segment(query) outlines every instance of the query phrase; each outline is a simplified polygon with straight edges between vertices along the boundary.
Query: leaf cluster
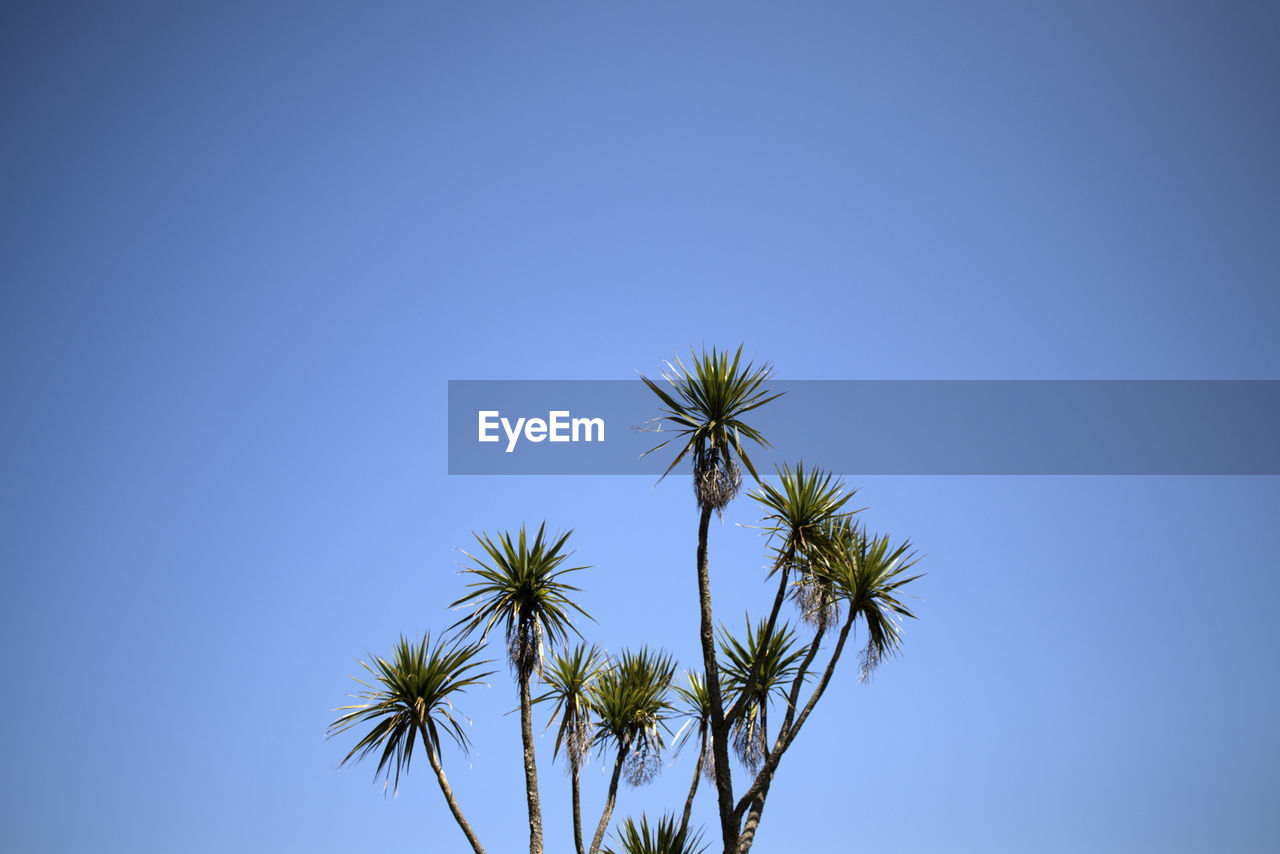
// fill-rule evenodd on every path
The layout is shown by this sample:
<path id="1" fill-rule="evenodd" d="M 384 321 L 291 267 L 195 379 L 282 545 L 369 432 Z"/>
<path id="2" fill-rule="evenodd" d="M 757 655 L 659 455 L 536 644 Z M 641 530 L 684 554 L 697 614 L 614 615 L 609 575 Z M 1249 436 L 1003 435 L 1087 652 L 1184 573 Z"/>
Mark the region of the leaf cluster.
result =
<path id="1" fill-rule="evenodd" d="M 646 782 L 656 773 L 665 741 L 664 733 L 671 732 L 667 722 L 676 714 L 667 692 L 677 665 L 669 653 L 652 651 L 643 646 L 638 650 L 625 650 L 598 675 L 592 687 L 592 709 L 596 716 L 596 727 L 593 743 L 603 750 L 611 746 L 626 753 L 628 782 L 633 786 Z"/>
<path id="2" fill-rule="evenodd" d="M 739 640 L 722 625 L 720 631 L 720 647 L 723 658 L 720 673 L 726 697 L 733 697 L 748 692 L 742 714 L 733 721 L 734 748 L 743 762 L 752 771 L 757 769 L 766 752 L 766 726 L 768 706 L 771 698 L 785 699 L 787 685 L 798 671 L 800 661 L 808 650 L 808 645 L 798 645 L 795 633 L 786 625 L 769 630 L 765 619 L 753 624 L 748 620 L 745 640 Z"/>
<path id="3" fill-rule="evenodd" d="M 394 770 L 394 790 L 398 790 L 400 772 L 408 769 L 417 737 L 425 739 L 429 751 L 439 753 L 442 732 L 448 736 L 465 752 L 470 745 L 461 722 L 466 719 L 453 708 L 453 697 L 480 683 L 494 671 L 477 672 L 491 661 L 479 659 L 484 644 L 442 639 L 433 644 L 428 633 L 417 645 L 402 636 L 394 648 L 390 658 L 372 657 L 373 663 L 359 662 L 372 676 L 372 683 L 353 677 L 365 690 L 350 696 L 367 702 L 341 707 L 335 711 L 345 712 L 329 728 L 330 738 L 366 722 L 373 725 L 341 761 L 340 766 L 381 749 L 375 775 L 385 775 L 389 784 Z"/>
<path id="4" fill-rule="evenodd" d="M 772 394 L 764 385 L 772 375 L 772 366 L 741 365 L 741 345 L 731 359 L 727 351 L 691 352 L 691 368 L 687 368 L 678 357 L 666 363 L 662 376 L 670 387 L 669 391 L 643 375 L 642 379 L 664 405 L 658 422 L 671 422 L 677 435 L 645 452 L 652 453 L 679 439 L 685 443 L 661 477 L 666 477 L 686 456 L 693 455 L 695 492 L 700 506 L 720 510 L 736 495 L 741 483 L 741 473 L 737 466 L 738 459 L 757 481 L 759 476 L 743 445 L 743 439 L 770 447 L 760 431 L 740 420 L 743 415 L 779 397 L 781 393 Z"/>
<path id="5" fill-rule="evenodd" d="M 842 510 L 857 490 L 848 489 L 830 473 L 817 468 L 806 469 L 802 461 L 793 468 L 787 464 L 775 468 L 778 476 L 778 486 L 763 480 L 749 495 L 766 511 L 763 519 L 774 559 L 770 577 L 790 562 L 798 561 L 802 566 L 815 560 L 824 560 L 833 544 L 830 535 L 830 523 L 857 513 Z"/>
<path id="6" fill-rule="evenodd" d="M 915 615 L 899 598 L 901 588 L 923 576 L 906 574 L 919 560 L 910 542 L 906 541 L 894 546 L 887 535 L 872 535 L 848 518 L 832 523 L 829 534 L 835 546 L 832 554 L 837 558 L 815 566 L 814 571 L 823 584 L 829 584 L 850 612 L 850 619 L 861 617 L 867 630 L 868 640 L 862 654 L 860 674 L 865 681 L 886 657 L 897 653 L 901 643 L 900 619 L 904 617 L 915 619 Z"/>
<path id="7" fill-rule="evenodd" d="M 693 833 L 672 814 L 664 814 L 654 827 L 648 824 L 646 815 L 642 814 L 639 825 L 629 816 L 616 831 L 617 847 L 606 847 L 603 854 L 701 854 L 707 847 L 701 843 L 702 831 Z"/>
<path id="8" fill-rule="evenodd" d="M 479 629 L 482 642 L 496 623 L 502 626 L 507 642 L 509 659 L 518 676 L 525 681 L 534 670 L 541 672 L 544 656 L 544 643 L 553 647 L 562 645 L 570 633 L 581 636 L 570 620 L 572 611 L 591 619 L 568 595 L 581 591 L 561 580 L 564 575 L 587 568 L 583 566 L 560 568 L 570 555 L 564 549 L 572 530 L 548 537 L 544 521 L 530 543 L 523 525 L 514 541 L 509 532 L 500 533 L 496 540 L 485 533 L 474 534 L 486 555 L 482 559 L 462 550 L 476 565 L 463 571 L 478 578 L 468 586 L 472 591 L 453 603 L 450 608 L 473 608 L 472 613 L 449 627 L 470 634 Z"/>
<path id="9" fill-rule="evenodd" d="M 549 702 L 553 704 L 549 717 L 548 728 L 558 720 L 560 724 L 557 732 L 553 756 L 558 757 L 563 746 L 570 771 L 580 768 L 588 758 L 594 727 L 593 695 L 595 683 L 606 660 L 602 648 L 581 643 L 570 649 L 553 655 L 549 666 L 545 667 L 542 677 L 548 689 L 532 703 Z"/>

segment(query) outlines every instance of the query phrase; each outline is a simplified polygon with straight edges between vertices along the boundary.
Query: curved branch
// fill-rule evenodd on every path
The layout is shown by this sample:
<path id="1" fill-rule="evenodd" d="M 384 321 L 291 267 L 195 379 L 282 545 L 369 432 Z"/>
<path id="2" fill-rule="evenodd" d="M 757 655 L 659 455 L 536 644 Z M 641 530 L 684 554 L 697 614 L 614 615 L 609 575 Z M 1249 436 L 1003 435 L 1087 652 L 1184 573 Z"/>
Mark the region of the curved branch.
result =
<path id="1" fill-rule="evenodd" d="M 774 745 L 757 775 L 734 809 L 735 819 L 740 822 L 743 815 L 754 800 L 766 792 L 782 756 L 792 743 L 828 685 L 856 616 L 854 611 L 849 617 L 842 628 L 831 657 L 819 682 L 797 718 L 795 714 L 801 684 L 807 670 L 816 654 L 818 643 L 817 636 L 798 673 L 788 700 L 788 708 Z"/>
<path id="2" fill-rule="evenodd" d="M 475 834 L 463 815 L 429 739 L 425 728 L 419 723 L 419 729 L 422 736 L 429 763 L 436 774 L 440 788 L 455 819 L 466 836 L 476 854 L 484 854 L 484 850 Z"/>
<path id="3" fill-rule="evenodd" d="M 692 807 L 700 779 L 702 767 L 705 761 L 707 744 L 704 736 L 702 743 L 696 765 L 692 783 L 687 797 L 683 812 L 681 824 L 681 828 L 687 828 L 691 813 Z"/>
<path id="4" fill-rule="evenodd" d="M 622 765 L 626 754 L 627 746 L 623 743 L 620 748 L 614 765 L 605 806 L 589 850 L 590 854 L 597 854 L 604 837 L 614 807 Z"/>
<path id="5" fill-rule="evenodd" d="M 785 593 L 791 565 L 794 560 L 794 546 L 791 546 L 783 560 L 779 562 L 782 568 L 782 575 L 777 593 L 768 619 L 763 637 L 767 639 L 772 637 L 780 610 L 785 598 Z M 725 715 L 725 720 L 732 724 L 743 714 L 748 698 L 755 690 L 759 677 L 763 659 L 757 658 L 754 662 L 744 686 L 733 706 Z"/>

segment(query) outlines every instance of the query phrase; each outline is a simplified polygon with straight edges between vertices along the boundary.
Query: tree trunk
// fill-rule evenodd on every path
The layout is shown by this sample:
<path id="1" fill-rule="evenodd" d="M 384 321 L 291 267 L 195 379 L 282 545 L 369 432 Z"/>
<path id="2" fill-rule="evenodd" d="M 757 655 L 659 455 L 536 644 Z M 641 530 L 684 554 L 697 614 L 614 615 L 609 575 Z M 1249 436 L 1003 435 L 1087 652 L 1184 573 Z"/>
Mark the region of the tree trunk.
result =
<path id="1" fill-rule="evenodd" d="M 765 783 L 760 793 L 752 802 L 739 838 L 737 854 L 747 854 L 752 846 L 760 820 L 770 783 Z"/>
<path id="2" fill-rule="evenodd" d="M 619 781 L 620 773 L 626 752 L 626 745 L 622 745 L 619 750 L 613 770 L 603 814 L 596 830 L 590 850 L 590 854 L 597 854 L 601 844 L 613 810 Z"/>
<path id="3" fill-rule="evenodd" d="M 572 812 L 575 847 L 577 854 L 585 854 L 583 844 L 581 822 L 580 789 L 580 769 L 576 763 L 571 766 Z"/>
<path id="4" fill-rule="evenodd" d="M 737 854 L 747 854 L 752 845 L 760 820 L 765 800 L 767 796 L 772 777 L 771 774 L 765 781 L 760 793 L 751 803 L 745 822 L 742 827 L 738 842 Z M 767 696 L 760 710 L 760 744 L 767 746 Z"/>
<path id="5" fill-rule="evenodd" d="M 455 819 L 466 836 L 476 854 L 484 854 L 484 850 L 462 813 L 449 784 L 443 770 L 427 736 L 425 727 L 419 726 L 429 763 L 436 775 L 442 792 Z"/>
<path id="6" fill-rule="evenodd" d="M 520 699 L 523 752 L 527 794 L 530 835 L 530 854 L 543 854 L 543 836 L 532 727 L 531 703 L 528 674 L 520 674 Z"/>
<path id="7" fill-rule="evenodd" d="M 707 554 L 708 527 L 712 508 L 705 505 L 701 511 L 698 540 L 697 561 L 700 608 L 700 636 L 704 661 L 706 685 L 710 704 L 713 758 L 723 843 L 725 854 L 734 854 L 736 849 L 738 824 L 734 814 L 731 774 L 728 753 L 728 730 L 725 721 L 716 657 Z"/>

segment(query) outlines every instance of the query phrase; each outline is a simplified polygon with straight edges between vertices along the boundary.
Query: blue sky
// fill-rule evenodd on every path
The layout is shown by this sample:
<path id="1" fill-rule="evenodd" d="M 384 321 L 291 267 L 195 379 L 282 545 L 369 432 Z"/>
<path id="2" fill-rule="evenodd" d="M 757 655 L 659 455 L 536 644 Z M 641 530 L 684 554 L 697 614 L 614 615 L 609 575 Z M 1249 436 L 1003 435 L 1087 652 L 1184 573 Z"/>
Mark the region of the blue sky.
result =
<path id="1" fill-rule="evenodd" d="M 1262 3 L 1085 2 L 1050 10 L 1017 3 L 827 4 L 212 4 L 6 4 L 0 15 L 0 282 L 4 389 L 0 622 L 8 767 L 0 786 L 2 848 L 28 851 L 461 850 L 463 843 L 424 765 L 385 800 L 368 767 L 334 769 L 347 743 L 323 738 L 360 655 L 385 652 L 399 634 L 444 629 L 470 533 L 539 522 L 575 528 L 592 638 L 611 648 L 649 642 L 695 663 L 694 507 L 687 483 L 639 477 L 448 477 L 444 426 L 448 379 L 625 379 L 692 345 L 737 346 L 794 379 L 1279 379 L 1280 196 L 1279 19 Z M 1280 841 L 1273 793 L 1280 787 L 1274 534 L 1280 487 L 1273 477 L 878 477 L 852 478 L 870 526 L 912 539 L 927 557 L 904 653 L 865 687 L 846 668 L 782 765 L 756 850 L 1051 851 L 1269 851 Z M 504 671 L 466 702 L 476 749 L 444 760 L 461 802 L 490 852 L 520 850 L 523 805 L 514 686 Z M 745 498 L 711 532 L 717 617 L 764 608 L 763 554 Z M 568 786 L 543 739 L 540 757 L 549 851 L 568 847 Z M 621 793 L 618 816 L 673 807 L 689 781 L 686 756 L 645 789 Z M 598 815 L 605 783 L 597 761 L 585 775 L 585 814 Z M 711 822 L 713 798 L 702 793 L 696 818 Z"/>

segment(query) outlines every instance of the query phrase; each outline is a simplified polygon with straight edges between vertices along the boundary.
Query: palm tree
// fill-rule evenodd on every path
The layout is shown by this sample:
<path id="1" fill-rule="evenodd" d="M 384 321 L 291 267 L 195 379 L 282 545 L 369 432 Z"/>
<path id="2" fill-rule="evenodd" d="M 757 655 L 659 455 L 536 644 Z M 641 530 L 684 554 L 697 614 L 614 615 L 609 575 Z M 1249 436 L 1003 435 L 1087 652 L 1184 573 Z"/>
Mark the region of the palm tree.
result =
<path id="1" fill-rule="evenodd" d="M 599 850 L 615 804 L 619 779 L 625 767 L 629 785 L 636 787 L 652 779 L 661 768 L 661 752 L 665 744 L 663 733 L 674 710 L 668 698 L 668 688 L 675 670 L 675 662 L 669 654 L 651 652 L 645 647 L 636 652 L 626 651 L 598 676 L 592 688 L 592 706 L 597 722 L 593 743 L 602 751 L 617 748 L 605 806 L 588 852 L 595 854 Z"/>
<path id="2" fill-rule="evenodd" d="M 813 566 L 841 559 L 840 551 L 830 534 L 832 524 L 857 512 L 842 509 L 857 491 L 847 490 L 842 482 L 833 480 L 832 475 L 817 468 L 806 470 L 802 462 L 793 468 L 786 464 L 776 469 L 779 480 L 777 487 L 763 480 L 749 496 L 763 506 L 773 561 L 769 576 L 780 575 L 777 593 L 764 629 L 764 635 L 772 636 L 782 604 L 789 593 L 798 601 L 803 621 L 820 627 L 820 635 L 833 617 L 835 598 L 830 586 L 813 571 Z M 755 687 L 756 674 L 750 672 L 726 718 L 732 726 L 737 724 Z M 794 569 L 797 577 L 793 581 L 791 575 Z"/>
<path id="3" fill-rule="evenodd" d="M 829 522 L 860 511 L 844 512 L 843 507 L 857 492 L 853 489 L 847 489 L 841 481 L 833 480 L 833 475 L 818 468 L 807 469 L 801 461 L 793 468 L 787 464 L 775 468 L 778 478 L 778 487 L 762 480 L 749 496 L 763 506 L 774 562 L 770 575 L 784 569 L 798 556 L 820 552 L 831 544 Z"/>
<path id="4" fill-rule="evenodd" d="M 784 684 L 798 673 L 798 662 L 807 654 L 807 645 L 796 649 L 794 632 L 786 625 L 771 632 L 763 620 L 753 626 L 748 620 L 745 644 L 721 626 L 721 648 L 726 659 L 723 668 L 725 693 L 731 696 L 742 695 L 744 712 L 732 722 L 733 745 L 744 765 L 754 774 L 764 759 L 767 751 L 768 705 L 772 697 L 786 698 Z"/>
<path id="5" fill-rule="evenodd" d="M 665 406 L 658 421 L 670 421 L 676 428 L 676 436 L 656 446 L 645 454 L 657 451 L 676 439 L 683 439 L 685 444 L 663 475 L 669 474 L 682 459 L 692 453 L 694 472 L 694 491 L 700 507 L 722 510 L 736 495 L 741 484 L 741 470 L 735 458 L 739 459 L 756 480 L 758 475 L 742 443 L 743 437 L 766 447 L 768 443 L 758 431 L 740 420 L 740 416 L 780 397 L 781 393 L 771 395 L 764 385 L 772 375 L 772 368 L 767 364 L 755 369 L 750 362 L 740 369 L 741 345 L 730 362 L 727 351 L 691 352 L 693 367 L 690 371 L 677 357 L 674 362 L 667 362 L 661 377 L 671 386 L 672 395 L 642 374 L 641 378 Z"/>
<path id="6" fill-rule="evenodd" d="M 560 580 L 564 575 L 587 567 L 560 568 L 569 555 L 564 549 L 571 531 L 547 538 L 544 521 L 531 544 L 522 525 L 515 542 L 509 532 L 500 533 L 496 541 L 483 533 L 475 535 L 487 558 L 480 558 L 463 551 L 476 565 L 463 570 L 479 579 L 468 585 L 473 590 L 452 604 L 451 608 L 472 607 L 474 611 L 453 625 L 470 634 L 480 628 L 480 642 L 497 623 L 503 625 L 509 658 L 519 686 L 522 737 L 530 833 L 530 854 L 542 854 L 543 836 L 532 727 L 530 682 L 533 672 L 541 672 L 545 645 L 555 647 L 564 643 L 570 633 L 579 634 L 570 621 L 572 611 L 590 618 L 567 594 L 581 592 Z"/>
<path id="7" fill-rule="evenodd" d="M 847 611 L 829 661 L 809 699 L 801 709 L 799 702 L 800 689 L 818 647 L 818 637 L 809 645 L 788 693 L 786 712 L 775 743 L 754 780 L 735 806 L 735 815 L 745 817 L 736 852 L 746 854 L 753 843 L 767 794 L 782 755 L 791 745 L 827 687 L 849 634 L 860 617 L 869 637 L 861 654 L 860 677 L 865 681 L 886 657 L 895 653 L 900 645 L 899 619 L 916 616 L 899 600 L 901 588 L 922 576 L 905 574 L 918 560 L 908 541 L 892 547 L 887 536 L 871 536 L 847 516 L 829 522 L 825 536 L 832 547 L 811 568 L 818 582 L 828 586 Z"/>
<path id="8" fill-rule="evenodd" d="M 597 646 L 588 647 L 584 644 L 579 644 L 572 650 L 553 656 L 551 664 L 544 671 L 543 678 L 549 690 L 533 702 L 553 701 L 551 722 L 559 721 L 554 755 L 558 757 L 561 747 L 565 749 L 567 766 L 571 776 L 572 816 L 576 854 L 585 854 L 582 837 L 579 771 L 588 758 L 594 727 L 591 709 L 591 691 L 604 659 L 603 651 Z"/>
<path id="9" fill-rule="evenodd" d="M 897 652 L 901 642 L 899 626 L 902 617 L 916 618 L 898 597 L 899 590 L 922 575 L 904 576 L 919 561 L 908 540 L 893 548 L 887 535 L 871 536 L 862 527 L 845 520 L 832 527 L 832 536 L 841 546 L 846 559 L 822 565 L 817 574 L 825 581 L 832 584 L 838 596 L 848 609 L 848 621 L 861 617 L 869 638 L 861 654 L 860 676 L 864 681 L 870 677 L 886 657 Z"/>
<path id="10" fill-rule="evenodd" d="M 397 791 L 401 772 L 408 769 L 417 737 L 421 739 L 428 759 L 451 812 L 477 854 L 485 852 L 458 805 L 439 760 L 441 733 L 448 735 L 464 752 L 469 744 L 452 699 L 493 672 L 475 672 L 490 662 L 477 659 L 483 644 L 439 641 L 433 646 L 428 635 L 415 645 L 402 636 L 389 659 L 374 657 L 372 666 L 362 661 L 362 666 L 373 675 L 373 684 L 351 677 L 366 689 L 352 696 L 367 702 L 335 709 L 344 713 L 329 728 L 330 738 L 366 722 L 373 724 L 339 765 L 381 750 L 376 774 L 384 774 L 388 785 L 393 773 Z"/>
<path id="11" fill-rule="evenodd" d="M 741 420 L 744 415 L 779 397 L 764 386 L 772 375 L 771 366 L 741 365 L 741 345 L 731 359 L 726 351 L 692 353 L 692 368 L 686 368 L 678 358 L 662 374 L 671 392 L 646 377 L 640 377 L 664 405 L 659 421 L 670 422 L 684 445 L 663 474 L 665 478 L 685 456 L 692 456 L 695 495 L 700 511 L 697 558 L 700 611 L 700 634 L 706 683 L 710 703 L 714 766 L 722 835 L 726 852 L 736 847 L 737 823 L 733 813 L 732 783 L 728 757 L 728 738 L 717 666 L 707 558 L 707 535 L 711 511 L 722 512 L 741 487 L 741 471 L 738 460 L 757 481 L 758 475 L 743 445 L 746 439 L 768 448 L 768 441 L 755 429 Z M 670 443 L 672 438 L 648 451 L 656 451 Z"/>
<path id="12" fill-rule="evenodd" d="M 652 829 L 648 824 L 646 815 L 642 814 L 641 821 L 638 826 L 630 816 L 617 832 L 618 848 L 605 848 L 605 854 L 701 854 L 707 846 L 701 844 L 701 831 L 690 835 L 686 823 L 677 823 L 673 815 L 664 815 Z"/>

